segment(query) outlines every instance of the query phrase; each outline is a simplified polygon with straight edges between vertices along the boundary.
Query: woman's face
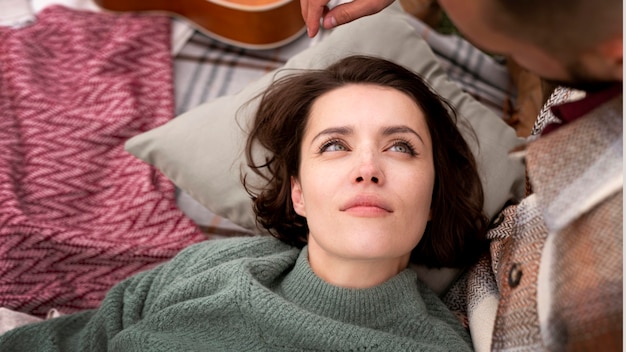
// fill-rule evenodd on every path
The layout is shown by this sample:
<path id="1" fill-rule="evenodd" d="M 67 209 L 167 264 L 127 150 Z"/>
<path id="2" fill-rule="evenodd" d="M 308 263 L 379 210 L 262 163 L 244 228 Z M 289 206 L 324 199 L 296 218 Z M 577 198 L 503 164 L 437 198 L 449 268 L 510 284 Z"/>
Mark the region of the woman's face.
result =
<path id="1" fill-rule="evenodd" d="M 406 268 L 411 252 L 421 239 L 430 215 L 431 201 L 435 179 L 431 137 L 422 111 L 408 95 L 394 89 L 368 84 L 351 84 L 331 91 L 321 96 L 313 104 L 301 146 L 301 161 L 298 179 L 292 179 L 292 198 L 296 212 L 307 219 L 309 230 L 309 257 L 320 255 L 337 260 L 380 261 Z"/>

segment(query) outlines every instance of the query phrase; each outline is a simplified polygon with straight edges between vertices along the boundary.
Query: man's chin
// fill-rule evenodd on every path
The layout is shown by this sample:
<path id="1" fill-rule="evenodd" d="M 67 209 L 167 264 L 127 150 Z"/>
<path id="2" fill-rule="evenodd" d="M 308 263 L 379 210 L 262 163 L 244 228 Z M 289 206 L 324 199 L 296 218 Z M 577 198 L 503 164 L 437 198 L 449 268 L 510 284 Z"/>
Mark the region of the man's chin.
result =
<path id="1" fill-rule="evenodd" d="M 557 86 L 561 86 L 589 92 L 591 93 L 605 90 L 617 84 L 622 84 L 621 77 L 601 75 L 597 72 L 603 72 L 602 70 L 594 69 L 588 65 L 584 65 L 581 60 L 575 60 L 564 66 L 564 70 L 567 74 L 559 79 L 551 79 L 545 78 L 544 81 Z"/>
<path id="2" fill-rule="evenodd" d="M 570 88 L 587 92 L 593 92 L 602 91 L 618 83 L 623 83 L 619 81 L 597 81 L 582 79 L 577 79 L 569 81 L 558 80 L 544 79 L 545 82 L 555 87 L 560 86 Z"/>

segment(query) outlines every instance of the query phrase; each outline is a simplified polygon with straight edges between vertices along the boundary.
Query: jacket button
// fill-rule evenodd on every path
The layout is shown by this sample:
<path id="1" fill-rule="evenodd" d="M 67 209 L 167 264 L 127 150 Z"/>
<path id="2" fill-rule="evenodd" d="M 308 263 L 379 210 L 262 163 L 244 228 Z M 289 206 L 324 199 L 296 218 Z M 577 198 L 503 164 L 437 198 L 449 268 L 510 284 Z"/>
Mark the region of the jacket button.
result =
<path id="1" fill-rule="evenodd" d="M 516 287 L 520 284 L 523 273 L 519 265 L 520 264 L 514 263 L 509 271 L 508 278 L 508 283 L 511 288 L 515 288 Z"/>

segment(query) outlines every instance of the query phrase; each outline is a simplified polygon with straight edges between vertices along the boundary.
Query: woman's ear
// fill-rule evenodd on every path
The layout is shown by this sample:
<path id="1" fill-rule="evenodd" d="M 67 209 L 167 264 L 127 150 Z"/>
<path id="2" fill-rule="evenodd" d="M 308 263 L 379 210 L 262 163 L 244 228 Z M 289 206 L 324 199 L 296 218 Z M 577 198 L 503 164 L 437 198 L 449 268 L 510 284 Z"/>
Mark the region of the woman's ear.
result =
<path id="1" fill-rule="evenodd" d="M 295 178 L 291 176 L 291 197 L 294 209 L 297 214 L 303 217 L 306 217 L 306 213 L 303 195 L 302 194 L 302 190 L 299 181 Z"/>

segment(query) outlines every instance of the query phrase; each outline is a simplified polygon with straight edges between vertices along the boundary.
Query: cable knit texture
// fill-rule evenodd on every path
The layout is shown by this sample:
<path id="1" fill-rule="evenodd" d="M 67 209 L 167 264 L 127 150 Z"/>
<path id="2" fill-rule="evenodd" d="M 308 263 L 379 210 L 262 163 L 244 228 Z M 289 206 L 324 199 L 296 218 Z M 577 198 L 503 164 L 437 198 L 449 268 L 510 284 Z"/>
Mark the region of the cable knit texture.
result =
<path id="1" fill-rule="evenodd" d="M 270 237 L 253 237 L 208 241 L 189 247 L 170 262 L 135 276 L 113 287 L 98 310 L 88 311 L 18 328 L 0 336 L 0 350 L 21 351 L 33 350 L 44 351 L 282 351 L 460 351 L 471 350 L 469 336 L 456 318 L 432 291 L 419 281 L 412 270 L 407 269 L 380 285 L 367 289 L 347 289 L 328 284 L 315 275 L 308 263 L 307 248 L 299 250 Z"/>

